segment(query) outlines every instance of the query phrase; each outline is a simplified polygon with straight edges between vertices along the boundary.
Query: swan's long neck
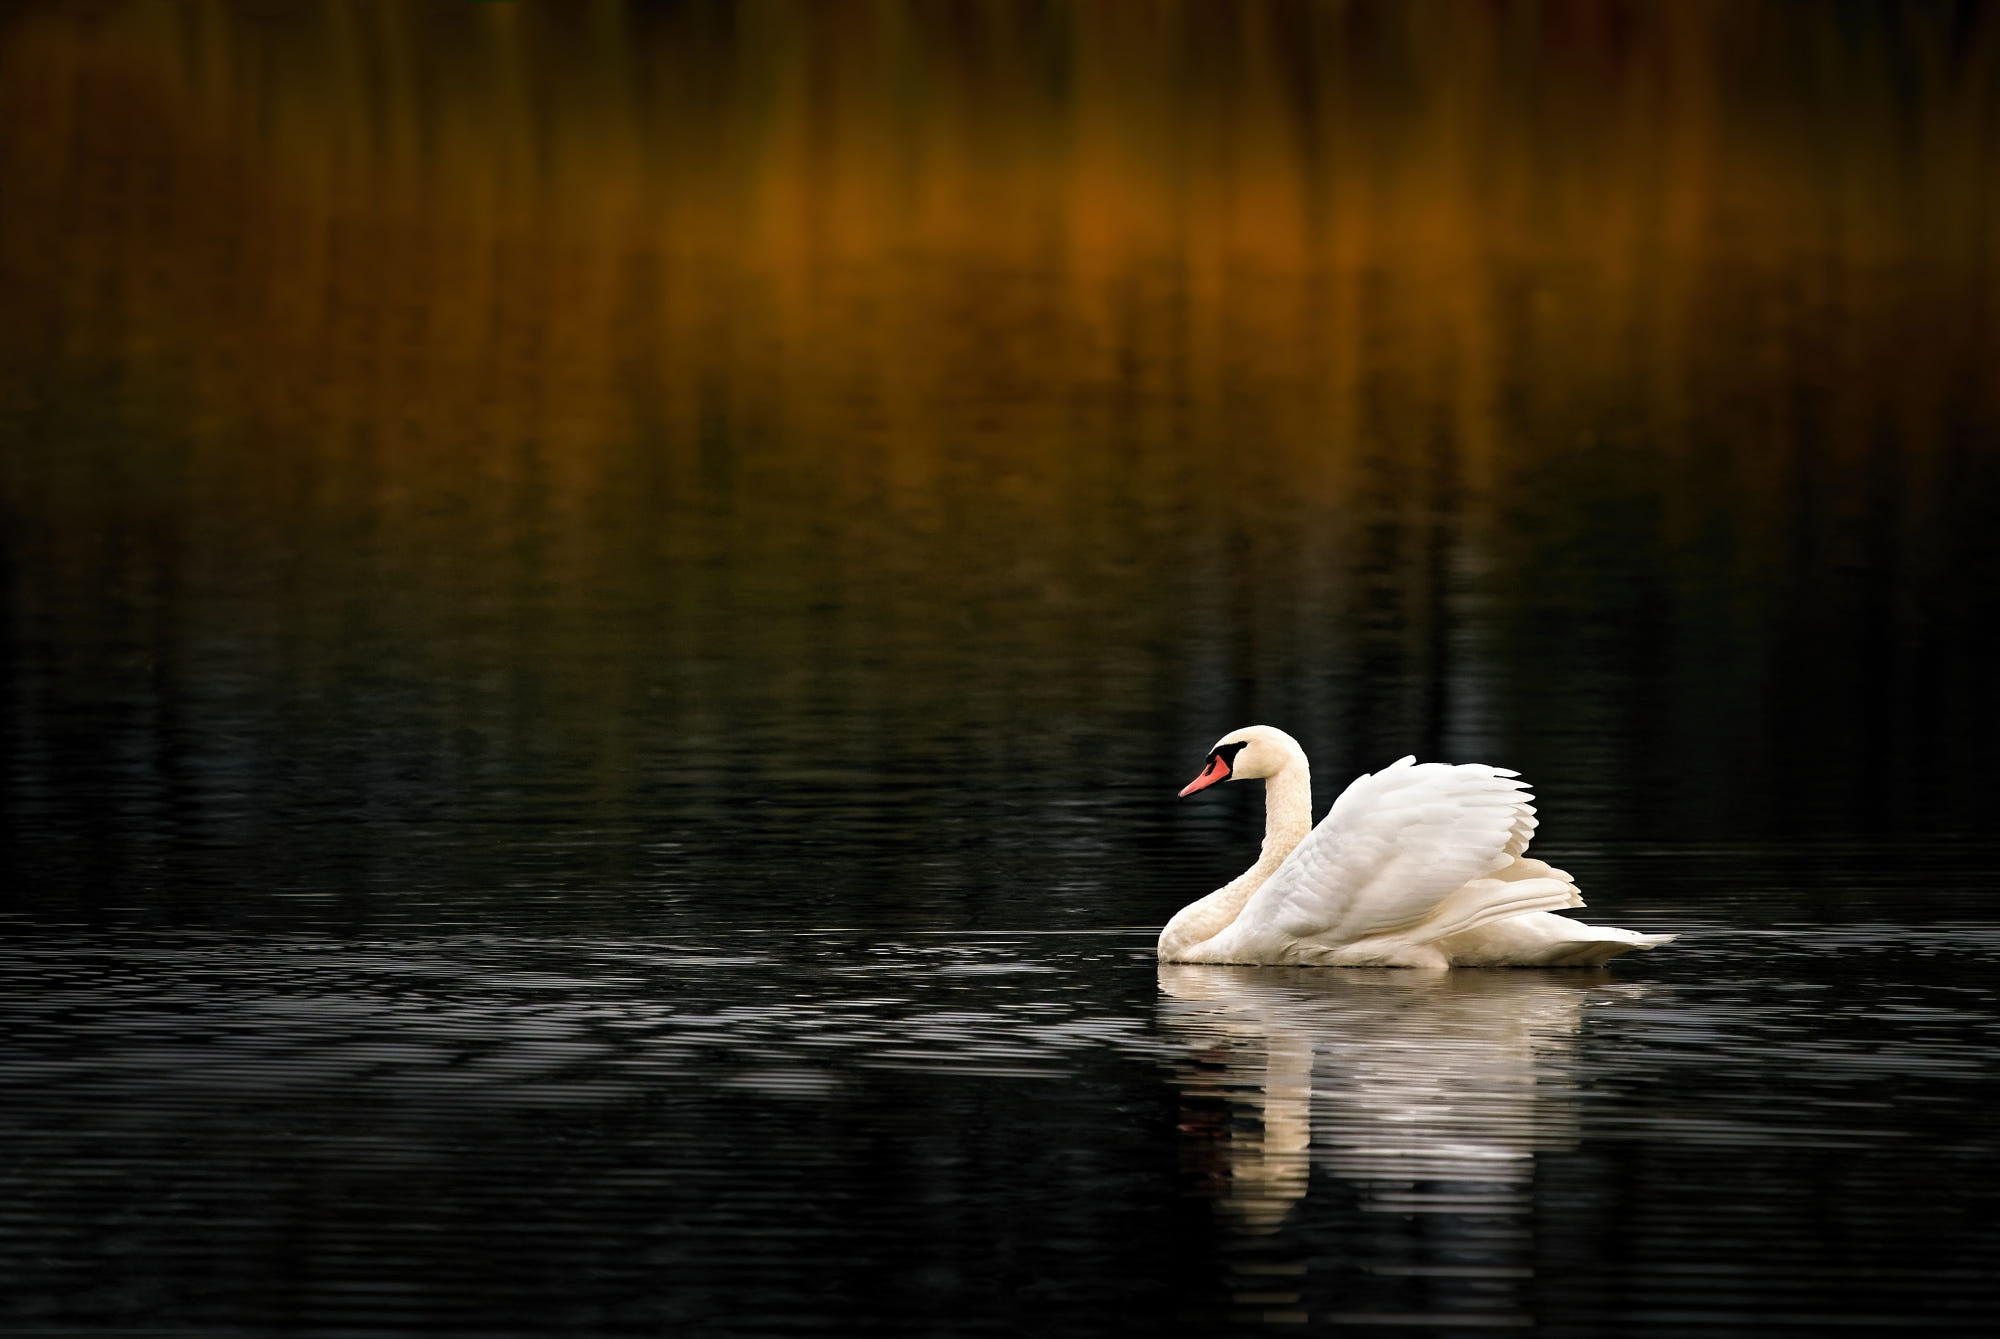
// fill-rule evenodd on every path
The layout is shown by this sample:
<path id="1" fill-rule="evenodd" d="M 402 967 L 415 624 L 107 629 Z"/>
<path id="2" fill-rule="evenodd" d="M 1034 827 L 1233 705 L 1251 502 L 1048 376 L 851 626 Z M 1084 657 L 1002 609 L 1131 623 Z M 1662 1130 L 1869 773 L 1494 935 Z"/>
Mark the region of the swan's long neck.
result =
<path id="1" fill-rule="evenodd" d="M 1234 921 L 1254 892 L 1271 876 L 1311 829 L 1311 788 L 1309 766 L 1303 754 L 1266 779 L 1266 829 L 1258 860 L 1233 881 L 1180 911 L 1163 930 L 1159 943 L 1161 957 L 1173 960 L 1176 955 L 1214 937 Z"/>
<path id="2" fill-rule="evenodd" d="M 1252 871 L 1263 870 L 1259 883 L 1278 867 L 1311 829 L 1311 785 L 1308 763 L 1301 755 L 1266 781 L 1266 828 L 1259 859 Z"/>

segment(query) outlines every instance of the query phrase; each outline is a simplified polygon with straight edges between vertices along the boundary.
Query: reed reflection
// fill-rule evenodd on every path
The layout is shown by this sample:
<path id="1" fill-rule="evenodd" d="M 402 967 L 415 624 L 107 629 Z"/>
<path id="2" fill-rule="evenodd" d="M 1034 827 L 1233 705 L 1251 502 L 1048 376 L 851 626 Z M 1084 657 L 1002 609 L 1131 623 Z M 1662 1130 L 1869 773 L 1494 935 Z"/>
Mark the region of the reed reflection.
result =
<path id="1" fill-rule="evenodd" d="M 1382 1237 L 1405 1239 L 1378 1262 L 1379 1272 L 1436 1277 L 1524 1278 L 1532 1274 L 1530 1215 L 1536 1154 L 1573 1147 L 1579 1130 L 1573 1078 L 1576 1039 L 1587 1003 L 1612 991 L 1633 991 L 1602 972 L 1546 973 L 1463 971 L 1440 974 L 1163 964 L 1159 969 L 1160 1018 L 1188 1049 L 1179 1071 L 1190 1156 L 1198 1178 L 1239 1233 L 1255 1238 L 1275 1233 L 1308 1195 L 1315 1170 L 1356 1187 L 1360 1210 L 1422 1223 L 1421 1228 L 1380 1227 Z"/>
<path id="2" fill-rule="evenodd" d="M 1425 6 L 460 5 L 363 8 L 139 3 L 0 6 L 0 521 L 10 571 L 9 780 L 30 829 L 90 836 L 42 845 L 28 874 L 92 891 L 199 851 L 265 844 L 285 867 L 352 871 L 273 813 L 541 822 L 558 807 L 698 848 L 749 800 L 845 766 L 976 795 L 1065 750 L 1106 779 L 1161 776 L 1220 719 L 1276 721 L 1329 744 L 1325 772 L 1353 774 L 1400 755 L 1504 758 L 1572 808 L 1575 839 L 1895 825 L 1977 830 L 1993 729 L 1982 660 L 1956 653 L 1956 630 L 1989 623 L 1991 443 L 1999 439 L 1992 115 L 2000 22 L 1937 24 L 1889 6 L 1774 20 L 1769 5 L 1467 7 L 1446 26 Z M 968 819 L 969 840 L 1022 849 L 1069 819 L 1052 788 L 1017 842 Z M 741 758 L 741 772 L 692 784 L 669 762 L 691 744 Z"/>

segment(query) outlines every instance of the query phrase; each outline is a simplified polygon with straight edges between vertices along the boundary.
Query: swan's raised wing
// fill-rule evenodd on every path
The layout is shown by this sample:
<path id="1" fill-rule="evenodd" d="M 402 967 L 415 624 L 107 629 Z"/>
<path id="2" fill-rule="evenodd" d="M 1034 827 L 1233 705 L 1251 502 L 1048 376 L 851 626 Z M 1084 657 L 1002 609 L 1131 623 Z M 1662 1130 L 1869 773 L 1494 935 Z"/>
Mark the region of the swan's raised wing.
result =
<path id="1" fill-rule="evenodd" d="M 1340 946 L 1379 936 L 1408 934 L 1422 941 L 1525 911 L 1581 904 L 1565 875 L 1522 857 L 1536 824 L 1531 794 L 1513 772 L 1478 764 L 1420 764 L 1407 756 L 1377 773 L 1360 777 L 1342 793 L 1326 816 L 1251 899 L 1225 934 L 1243 962 L 1288 960 L 1264 955 L 1304 941 Z"/>

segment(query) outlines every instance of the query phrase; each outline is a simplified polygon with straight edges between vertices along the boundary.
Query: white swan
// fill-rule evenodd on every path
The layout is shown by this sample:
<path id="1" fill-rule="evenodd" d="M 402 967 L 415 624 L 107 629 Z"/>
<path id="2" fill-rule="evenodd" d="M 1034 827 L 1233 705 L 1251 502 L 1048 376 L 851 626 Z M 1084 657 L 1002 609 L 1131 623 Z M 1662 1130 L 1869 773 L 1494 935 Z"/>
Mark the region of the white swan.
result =
<path id="1" fill-rule="evenodd" d="M 1294 738 L 1269 726 L 1253 726 L 1222 737 L 1183 797 L 1225 780 L 1266 780 L 1267 829 L 1259 858 L 1242 876 L 1178 912 L 1159 936 L 1158 957 L 1173 962 L 1401 967 L 1597 965 L 1634 948 L 1649 948 L 1674 937 L 1587 925 L 1553 912 L 1584 905 L 1569 875 L 1524 854 L 1536 825 L 1531 795 L 1511 771 L 1478 764 L 1417 764 L 1410 756 L 1350 784 L 1317 827 L 1312 826 L 1309 764 Z"/>

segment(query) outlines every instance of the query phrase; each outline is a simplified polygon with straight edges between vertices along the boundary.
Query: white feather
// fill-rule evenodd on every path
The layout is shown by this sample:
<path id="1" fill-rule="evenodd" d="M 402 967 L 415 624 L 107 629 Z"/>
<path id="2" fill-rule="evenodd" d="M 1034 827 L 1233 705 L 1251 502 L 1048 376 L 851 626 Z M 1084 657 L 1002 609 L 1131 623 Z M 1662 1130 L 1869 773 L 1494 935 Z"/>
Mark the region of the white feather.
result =
<path id="1" fill-rule="evenodd" d="M 1583 905 L 1570 876 L 1524 854 L 1537 825 L 1532 795 L 1512 771 L 1479 764 L 1419 764 L 1407 757 L 1349 784 L 1323 820 L 1276 862 L 1270 835 L 1259 867 L 1203 902 L 1204 916 L 1179 918 L 1162 937 L 1160 956 L 1173 961 L 1361 966 L 1552 965 L 1593 962 L 1670 938 L 1587 926 L 1549 913 Z M 1285 784 L 1285 765 L 1264 763 L 1272 805 L 1309 803 L 1304 786 Z M 1294 740 L 1267 727 L 1251 727 L 1252 741 L 1275 737 L 1296 752 L 1301 777 L 1306 763 Z M 1288 830 L 1273 809 L 1270 833 Z"/>

